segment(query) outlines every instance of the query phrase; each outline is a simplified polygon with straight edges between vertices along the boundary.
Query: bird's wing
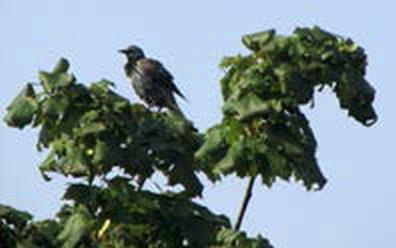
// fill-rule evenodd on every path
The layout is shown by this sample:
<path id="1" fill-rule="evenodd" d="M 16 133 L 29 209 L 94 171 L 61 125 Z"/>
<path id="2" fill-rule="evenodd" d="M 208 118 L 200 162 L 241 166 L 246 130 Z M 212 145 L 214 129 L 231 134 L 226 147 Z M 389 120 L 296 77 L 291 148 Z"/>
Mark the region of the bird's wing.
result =
<path id="1" fill-rule="evenodd" d="M 158 61 L 153 59 L 145 58 L 146 59 L 141 59 L 136 62 L 136 65 L 142 74 L 151 78 L 156 82 L 160 82 L 164 86 L 170 89 L 178 95 L 184 99 L 186 99 L 185 97 L 173 82 L 173 77 L 169 71 Z"/>

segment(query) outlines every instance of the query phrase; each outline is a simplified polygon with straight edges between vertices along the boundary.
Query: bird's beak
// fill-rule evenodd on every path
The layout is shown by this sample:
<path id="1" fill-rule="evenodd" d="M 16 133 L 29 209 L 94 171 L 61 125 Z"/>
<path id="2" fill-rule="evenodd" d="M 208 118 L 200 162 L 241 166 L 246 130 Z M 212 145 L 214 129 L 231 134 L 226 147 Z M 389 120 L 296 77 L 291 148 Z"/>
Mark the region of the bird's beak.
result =
<path id="1" fill-rule="evenodd" d="M 125 54 L 127 51 L 126 49 L 119 49 L 118 52 L 121 53 Z"/>

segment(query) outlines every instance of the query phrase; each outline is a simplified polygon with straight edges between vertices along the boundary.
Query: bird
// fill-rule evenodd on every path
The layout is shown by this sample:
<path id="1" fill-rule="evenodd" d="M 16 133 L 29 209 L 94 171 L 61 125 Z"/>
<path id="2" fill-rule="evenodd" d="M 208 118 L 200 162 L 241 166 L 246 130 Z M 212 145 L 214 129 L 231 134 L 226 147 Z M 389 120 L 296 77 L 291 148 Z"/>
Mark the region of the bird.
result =
<path id="1" fill-rule="evenodd" d="M 158 107 L 158 111 L 165 107 L 179 116 L 185 117 L 177 103 L 175 98 L 175 94 L 185 100 L 186 98 L 177 87 L 174 82 L 174 79 L 172 75 L 162 64 L 162 63 L 154 59 L 148 58 L 140 47 L 136 45 L 131 45 L 126 48 L 117 50 L 126 56 L 127 61 L 124 67 L 124 71 L 127 77 L 130 78 L 132 86 L 138 97 L 146 103 L 149 108 L 154 107 Z"/>

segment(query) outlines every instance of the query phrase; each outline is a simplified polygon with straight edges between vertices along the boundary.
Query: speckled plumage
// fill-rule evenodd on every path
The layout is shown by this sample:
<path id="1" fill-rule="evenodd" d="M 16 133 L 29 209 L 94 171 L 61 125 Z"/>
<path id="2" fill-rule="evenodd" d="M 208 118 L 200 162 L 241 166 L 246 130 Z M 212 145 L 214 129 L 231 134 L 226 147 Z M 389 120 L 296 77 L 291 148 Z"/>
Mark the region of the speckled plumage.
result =
<path id="1" fill-rule="evenodd" d="M 160 108 L 165 107 L 174 112 L 182 116 L 183 114 L 178 106 L 174 96 L 174 93 L 185 99 L 184 96 L 173 82 L 173 77 L 167 69 L 157 60 L 146 58 L 142 50 L 136 46 L 129 46 L 129 47 L 119 51 L 127 56 L 127 62 L 124 67 L 125 74 L 131 79 L 132 86 L 136 93 L 150 108 L 155 106 Z"/>

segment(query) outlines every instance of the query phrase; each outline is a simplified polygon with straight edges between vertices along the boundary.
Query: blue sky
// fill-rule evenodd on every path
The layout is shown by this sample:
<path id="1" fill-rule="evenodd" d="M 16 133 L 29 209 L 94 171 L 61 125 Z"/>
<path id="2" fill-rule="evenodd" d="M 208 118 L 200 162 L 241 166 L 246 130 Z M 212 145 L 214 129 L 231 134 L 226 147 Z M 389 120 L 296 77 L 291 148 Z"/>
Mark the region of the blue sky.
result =
<path id="1" fill-rule="evenodd" d="M 0 29 L 2 33 L 0 41 L 0 115 L 4 116 L 6 106 L 23 86 L 25 82 L 36 80 L 38 69 L 50 69 L 60 56 L 70 59 L 72 70 L 82 82 L 94 81 L 104 77 L 117 83 L 117 92 L 136 102 L 122 71 L 123 59 L 115 50 L 133 43 L 141 45 L 149 56 L 160 59 L 174 75 L 179 86 L 189 99 L 189 104 L 181 104 L 185 113 L 202 130 L 216 123 L 221 117 L 220 111 L 221 101 L 218 81 L 222 74 L 217 66 L 222 56 L 246 52 L 240 42 L 240 36 L 247 33 L 275 28 L 279 33 L 288 34 L 297 26 L 310 26 L 317 25 L 329 31 L 350 37 L 366 50 L 369 61 L 367 78 L 377 90 L 375 106 L 380 118 L 377 124 L 371 128 L 366 128 L 349 118 L 344 111 L 340 110 L 334 96 L 327 91 L 317 96 L 315 110 L 306 110 L 319 142 L 318 159 L 322 169 L 329 181 L 326 187 L 320 192 L 306 192 L 301 185 L 294 183 L 278 182 L 270 190 L 258 182 L 243 227 L 251 236 L 260 233 L 269 238 L 276 247 L 298 248 L 369 247 L 395 247 L 396 224 L 396 184 L 393 177 L 396 173 L 392 153 L 394 149 L 396 116 L 391 112 L 396 88 L 392 74 L 394 67 L 396 32 L 391 26 L 396 20 L 392 1 L 381 0 L 375 1 L 305 1 L 228 1 L 222 0 L 180 1 L 95 1 L 91 0 L 43 1 L 0 0 Z M 1 122 L 0 127 L 0 202 L 30 211 L 38 218 L 51 217 L 57 211 L 66 181 L 58 177 L 49 183 L 44 182 L 36 167 L 46 154 L 39 154 L 35 148 L 37 130 L 26 129 L 22 131 L 8 128 Z M 202 202 L 218 213 L 225 213 L 234 219 L 247 182 L 232 177 L 217 185 L 208 185 Z"/>

